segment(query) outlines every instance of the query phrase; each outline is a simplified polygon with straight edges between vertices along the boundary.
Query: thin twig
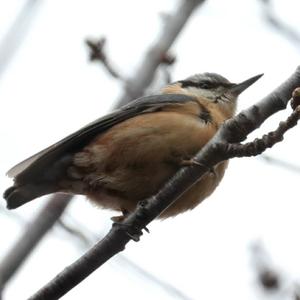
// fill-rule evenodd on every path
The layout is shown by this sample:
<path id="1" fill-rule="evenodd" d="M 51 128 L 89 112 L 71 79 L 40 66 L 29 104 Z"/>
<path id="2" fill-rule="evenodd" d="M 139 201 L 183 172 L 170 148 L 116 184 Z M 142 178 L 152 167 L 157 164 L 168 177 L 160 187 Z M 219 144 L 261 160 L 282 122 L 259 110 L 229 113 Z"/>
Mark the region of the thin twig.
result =
<path id="1" fill-rule="evenodd" d="M 272 1 L 261 0 L 262 4 L 263 11 L 265 22 L 273 28 L 283 36 L 285 37 L 294 44 L 298 48 L 299 48 L 300 42 L 300 32 L 298 32 L 290 26 L 289 25 L 284 23 L 279 17 L 275 15 L 272 5 Z"/>
<path id="2" fill-rule="evenodd" d="M 260 158 L 266 162 L 270 164 L 278 166 L 290 171 L 298 173 L 300 173 L 300 166 L 298 165 L 293 164 L 295 163 L 290 163 L 286 161 L 275 158 L 265 154 L 258 157 Z"/>
<path id="3" fill-rule="evenodd" d="M 114 78 L 123 80 L 123 77 L 116 70 L 112 65 L 112 63 L 110 62 L 104 49 L 105 47 L 106 42 L 106 38 L 101 38 L 97 40 L 87 39 L 86 38 L 85 42 L 89 49 L 90 53 L 89 52 L 89 57 L 90 61 L 98 61 L 102 63 L 105 68 L 109 73 Z"/>
<path id="4" fill-rule="evenodd" d="M 265 160 L 266 162 L 271 163 L 291 171 L 295 172 L 300 173 L 300 166 L 281 160 L 277 158 L 274 158 L 270 156 L 263 154 L 265 155 L 261 155 L 260 158 Z M 293 92 L 291 101 L 290 103 L 293 110 L 299 109 L 300 103 L 300 88 L 296 88 Z"/>
<path id="5" fill-rule="evenodd" d="M 297 283 L 294 285 L 294 289 L 293 298 L 295 300 L 300 300 L 300 287 L 299 283 Z"/>
<path id="6" fill-rule="evenodd" d="M 175 299 L 188 300 L 193 300 L 190 297 L 177 288 L 174 285 L 162 280 L 157 276 L 155 276 L 141 267 L 133 261 L 129 259 L 125 256 L 120 254 L 117 258 L 118 262 L 122 264 L 126 264 L 126 268 L 129 267 L 131 268 L 137 273 L 148 281 L 149 281 L 155 284 L 164 290 Z"/>
<path id="7" fill-rule="evenodd" d="M 59 274 L 29 299 L 32 300 L 41 300 L 58 299 L 78 284 L 109 259 L 116 254 L 124 250 L 127 243 L 132 239 L 137 241 L 141 235 L 144 228 L 153 220 L 158 216 L 189 188 L 207 172 L 207 167 L 211 167 L 227 159 L 227 154 L 224 147 L 219 147 L 220 144 L 229 143 L 239 143 L 245 140 L 248 134 L 257 128 L 270 116 L 280 110 L 285 109 L 294 89 L 300 86 L 300 66 L 296 71 L 289 79 L 267 96 L 255 105 L 245 110 L 233 118 L 225 122 L 215 135 L 202 149 L 193 159 L 200 164 L 189 167 L 183 167 L 168 181 L 156 195 L 140 202 L 135 211 L 128 216 L 122 223 L 115 223 L 107 235 L 91 249 L 85 254 Z"/>
<path id="8" fill-rule="evenodd" d="M 256 156 L 264 152 L 267 148 L 271 148 L 277 143 L 282 141 L 285 133 L 290 129 L 297 125 L 300 118 L 300 107 L 299 105 L 286 120 L 281 122 L 276 130 L 264 135 L 262 138 L 258 138 L 251 142 L 244 144 L 221 144 L 227 149 L 223 150 L 227 152 L 227 158 Z"/>
<path id="9" fill-rule="evenodd" d="M 80 240 L 85 246 L 89 246 L 91 241 L 90 240 L 81 230 L 76 229 L 69 225 L 64 221 L 60 219 L 57 221 L 57 225 L 61 227 L 60 228 L 67 232 L 67 233 Z"/>
<path id="10" fill-rule="evenodd" d="M 32 22 L 37 12 L 37 8 L 41 1 L 39 0 L 27 0 L 10 28 L 0 42 L 0 76 L 3 74 L 9 64 L 12 60 L 18 49 L 22 44 L 22 42 L 26 36 L 26 34 L 29 30 Z"/>
<path id="11" fill-rule="evenodd" d="M 174 64 L 176 61 L 176 59 L 174 55 L 168 53 L 164 53 L 166 54 L 162 55 L 160 64 L 150 85 L 144 90 L 144 94 L 149 95 L 156 93 L 159 90 L 172 82 L 171 69 L 171 68 Z"/>
<path id="12" fill-rule="evenodd" d="M 205 2 L 205 0 L 182 0 L 174 15 L 168 17 L 168 21 L 165 25 L 163 30 L 158 38 L 157 42 L 152 46 L 146 54 L 140 66 L 137 70 L 137 73 L 139 77 L 139 80 L 136 80 L 136 76 L 125 81 L 125 92 L 119 100 L 122 106 L 129 101 L 135 99 L 144 94 L 145 88 L 152 82 L 155 73 L 161 62 L 162 57 L 167 53 L 168 53 L 170 48 L 188 20 L 191 15 L 195 10 L 198 6 Z"/>

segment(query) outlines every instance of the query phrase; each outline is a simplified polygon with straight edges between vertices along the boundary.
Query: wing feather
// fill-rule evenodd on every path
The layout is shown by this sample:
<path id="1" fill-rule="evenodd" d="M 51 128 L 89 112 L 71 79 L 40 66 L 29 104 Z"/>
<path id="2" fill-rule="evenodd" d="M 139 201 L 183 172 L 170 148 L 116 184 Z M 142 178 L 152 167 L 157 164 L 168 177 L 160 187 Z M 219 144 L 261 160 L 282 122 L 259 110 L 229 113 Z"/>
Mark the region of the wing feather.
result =
<path id="1" fill-rule="evenodd" d="M 107 130 L 113 126 L 123 121 L 143 113 L 153 112 L 159 110 L 160 108 L 170 104 L 183 103 L 197 100 L 193 97 L 180 94 L 161 94 L 159 95 L 148 96 L 137 99 L 117 110 L 105 116 L 98 119 L 82 128 L 56 143 L 39 152 L 16 165 L 7 172 L 8 177 L 13 177 L 18 181 L 22 181 L 29 177 L 38 175 L 40 171 L 54 164 L 59 159 L 65 155 L 74 153 L 84 146 L 97 135 Z"/>

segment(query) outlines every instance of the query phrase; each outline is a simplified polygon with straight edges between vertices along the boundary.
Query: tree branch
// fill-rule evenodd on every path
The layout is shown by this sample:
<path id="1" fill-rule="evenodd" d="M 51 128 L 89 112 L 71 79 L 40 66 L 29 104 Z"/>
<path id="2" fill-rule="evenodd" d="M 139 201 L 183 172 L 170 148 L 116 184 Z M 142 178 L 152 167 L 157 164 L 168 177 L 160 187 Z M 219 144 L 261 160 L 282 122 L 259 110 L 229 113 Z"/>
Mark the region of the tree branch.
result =
<path id="1" fill-rule="evenodd" d="M 0 76 L 3 74 L 9 64 L 12 60 L 18 49 L 22 44 L 27 32 L 29 31 L 31 23 L 34 19 L 35 15 L 37 12 L 37 8 L 41 1 L 37 0 L 27 0 L 24 4 L 22 8 L 11 26 L 5 35 L 0 42 Z"/>
<path id="2" fill-rule="evenodd" d="M 190 187 L 202 177 L 206 173 L 208 168 L 213 166 L 227 159 L 228 155 L 225 147 L 220 147 L 219 144 L 230 143 L 238 143 L 243 141 L 253 130 L 257 128 L 270 116 L 280 110 L 285 108 L 291 96 L 294 89 L 300 86 L 300 67 L 298 67 L 295 73 L 285 82 L 271 93 L 255 105 L 243 111 L 233 118 L 225 122 L 214 137 L 210 140 L 194 158 L 200 164 L 181 168 L 164 186 L 156 195 L 140 202 L 135 211 L 131 214 L 121 223 L 114 223 L 108 234 L 90 250 L 75 262 L 59 274 L 51 281 L 30 298 L 30 300 L 44 299 L 43 300 L 57 299 L 62 296 L 84 279 L 110 258 L 119 252 L 125 249 L 125 245 L 133 238 L 136 242 L 147 225 L 158 216 Z"/>
<path id="3" fill-rule="evenodd" d="M 87 44 L 91 50 L 90 55 L 90 60 L 97 60 L 101 61 L 112 76 L 123 80 L 124 84 L 124 92 L 122 96 L 119 100 L 121 106 L 132 100 L 137 98 L 144 94 L 145 90 L 151 83 L 158 67 L 162 64 L 172 64 L 174 61 L 168 53 L 170 48 L 193 12 L 197 7 L 206 0 L 183 0 L 173 16 L 168 16 L 167 21 L 164 25 L 164 29 L 161 34 L 156 43 L 149 49 L 136 73 L 138 76 L 138 80 L 136 80 L 137 75 L 130 79 L 122 78 L 108 62 L 107 57 L 103 49 L 105 42 L 103 38 L 98 41 L 87 40 Z"/>
<path id="4" fill-rule="evenodd" d="M 185 293 L 169 282 L 163 280 L 153 274 L 140 266 L 132 260 L 128 258 L 123 254 L 118 255 L 116 263 L 121 266 L 124 270 L 132 269 L 135 274 L 140 278 L 144 278 L 148 282 L 153 284 L 164 290 L 167 294 L 176 299 L 187 300 L 191 300 L 191 298 Z M 67 231 L 72 237 L 80 240 L 84 246 L 84 250 L 88 249 L 96 243 L 104 235 L 97 235 L 93 233 L 81 223 L 72 218 L 72 223 L 77 222 L 72 229 L 71 225 L 67 225 L 59 220 L 57 224 L 63 229 Z M 81 228 L 80 230 L 77 228 Z M 71 216 L 68 217 L 71 218 Z"/>
<path id="5" fill-rule="evenodd" d="M 300 117 L 300 106 L 298 106 L 287 119 L 286 121 L 280 123 L 278 127 L 275 131 L 270 132 L 259 139 L 258 138 L 251 142 L 244 144 L 236 144 L 238 143 L 230 144 L 220 144 L 220 147 L 226 147 L 222 150 L 227 153 L 227 158 L 242 157 L 256 156 L 264 152 L 267 148 L 271 148 L 273 146 L 277 143 L 283 140 L 284 135 L 288 130 L 297 125 L 297 123 Z"/>
<path id="6" fill-rule="evenodd" d="M 157 41 L 149 50 L 146 54 L 140 66 L 137 70 L 137 74 L 139 74 L 139 80 L 136 80 L 135 76 L 132 78 L 125 81 L 125 91 L 123 95 L 119 100 L 122 106 L 129 101 L 137 98 L 144 93 L 145 88 L 150 84 L 158 67 L 161 63 L 163 58 L 168 52 L 170 48 L 188 20 L 191 15 L 200 4 L 204 3 L 205 0 L 183 0 L 177 9 L 173 16 L 168 17 L 168 22 L 165 24 L 164 29 L 161 34 Z"/>
<path id="7" fill-rule="evenodd" d="M 290 171 L 298 173 L 300 173 L 300 166 L 298 165 L 293 164 L 295 163 L 290 163 L 286 161 L 278 159 L 278 158 L 273 157 L 264 154 L 260 156 L 264 161 L 270 164 L 278 166 Z"/>
<path id="8" fill-rule="evenodd" d="M 268 0 L 261 0 L 263 10 L 264 18 L 267 24 L 271 26 L 274 29 L 280 34 L 291 42 L 298 48 L 299 48 L 300 40 L 300 32 L 298 32 L 290 26 L 283 21 L 274 13 L 272 5 L 272 1 Z"/>

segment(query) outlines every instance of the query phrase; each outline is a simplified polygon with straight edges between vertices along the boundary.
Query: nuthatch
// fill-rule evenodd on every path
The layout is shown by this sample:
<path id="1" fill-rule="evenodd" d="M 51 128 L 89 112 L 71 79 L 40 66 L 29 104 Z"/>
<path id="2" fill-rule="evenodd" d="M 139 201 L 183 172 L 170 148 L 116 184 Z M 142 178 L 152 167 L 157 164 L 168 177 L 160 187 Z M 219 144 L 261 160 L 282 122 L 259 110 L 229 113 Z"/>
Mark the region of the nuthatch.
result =
<path id="1" fill-rule="evenodd" d="M 14 178 L 14 185 L 6 190 L 4 194 L 9 209 L 17 208 L 25 203 L 43 195 L 58 192 L 85 195 L 100 206 L 105 208 L 121 211 L 124 215 L 134 210 L 138 202 L 156 193 L 162 186 L 181 166 L 193 164 L 192 158 L 214 135 L 225 120 L 231 118 L 235 112 L 238 95 L 259 79 L 263 75 L 258 75 L 238 84 L 229 82 L 226 78 L 214 73 L 204 73 L 192 76 L 184 80 L 178 81 L 163 88 L 159 94 L 140 98 L 91 123 L 55 144 L 47 148 L 18 164 L 8 171 L 8 176 Z M 213 192 L 223 177 L 227 164 L 227 160 L 215 166 L 214 177 L 207 174 L 187 191 L 160 216 L 164 218 L 192 209 Z"/>

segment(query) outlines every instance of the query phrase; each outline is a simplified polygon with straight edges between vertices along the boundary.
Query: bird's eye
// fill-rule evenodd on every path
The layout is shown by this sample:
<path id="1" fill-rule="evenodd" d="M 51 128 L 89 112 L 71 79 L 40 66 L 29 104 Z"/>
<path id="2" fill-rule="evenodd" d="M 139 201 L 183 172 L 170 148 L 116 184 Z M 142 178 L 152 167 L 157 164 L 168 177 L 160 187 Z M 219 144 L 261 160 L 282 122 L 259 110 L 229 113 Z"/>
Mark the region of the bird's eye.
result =
<path id="1" fill-rule="evenodd" d="M 200 88 L 205 89 L 209 89 L 213 87 L 212 84 L 213 83 L 207 82 L 200 82 L 199 85 Z"/>

